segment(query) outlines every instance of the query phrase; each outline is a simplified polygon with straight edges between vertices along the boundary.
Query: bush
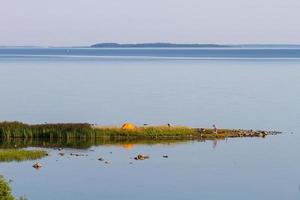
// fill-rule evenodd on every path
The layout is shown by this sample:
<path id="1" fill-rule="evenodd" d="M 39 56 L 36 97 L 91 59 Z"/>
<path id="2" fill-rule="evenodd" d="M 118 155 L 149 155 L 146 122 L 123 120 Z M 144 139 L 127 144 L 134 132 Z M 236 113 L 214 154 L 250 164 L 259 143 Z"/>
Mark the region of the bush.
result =
<path id="1" fill-rule="evenodd" d="M 6 181 L 1 175 L 0 177 L 0 200 L 14 200 L 16 199 L 12 196 L 11 192 L 11 189 L 9 185 Z"/>

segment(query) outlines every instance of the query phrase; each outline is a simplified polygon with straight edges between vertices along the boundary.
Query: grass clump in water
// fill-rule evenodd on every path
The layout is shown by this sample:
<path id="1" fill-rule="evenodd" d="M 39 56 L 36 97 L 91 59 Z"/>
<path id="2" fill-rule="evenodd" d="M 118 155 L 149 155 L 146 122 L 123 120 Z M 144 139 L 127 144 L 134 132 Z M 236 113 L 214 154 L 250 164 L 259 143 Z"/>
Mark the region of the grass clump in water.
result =
<path id="1" fill-rule="evenodd" d="M 46 156 L 47 154 L 47 152 L 46 151 L 38 150 L 33 150 L 15 149 L 0 149 L 0 162 L 4 162 L 19 161 L 30 160 L 34 160 L 39 159 Z"/>
<path id="2" fill-rule="evenodd" d="M 15 199 L 12 195 L 10 186 L 9 185 L 6 181 L 1 175 L 0 178 L 0 200 L 15 200 Z"/>

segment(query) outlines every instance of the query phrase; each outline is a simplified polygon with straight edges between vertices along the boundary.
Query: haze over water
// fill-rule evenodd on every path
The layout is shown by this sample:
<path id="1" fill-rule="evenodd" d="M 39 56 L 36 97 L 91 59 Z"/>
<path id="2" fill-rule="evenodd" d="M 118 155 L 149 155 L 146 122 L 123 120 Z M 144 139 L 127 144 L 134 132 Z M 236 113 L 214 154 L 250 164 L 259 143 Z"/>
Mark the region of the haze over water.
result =
<path id="1" fill-rule="evenodd" d="M 166 50 L 152 49 L 148 50 L 112 49 L 0 49 L 0 120 L 16 120 L 29 123 L 60 122 L 86 122 L 106 125 L 123 123 L 128 121 L 137 124 L 147 123 L 156 125 L 168 123 L 198 127 L 210 127 L 215 123 L 218 127 L 272 130 L 284 131 L 282 135 L 259 138 L 239 138 L 219 141 L 216 147 L 212 141 L 165 145 L 138 145 L 128 151 L 120 146 L 105 146 L 91 147 L 96 151 L 82 150 L 68 150 L 71 151 L 83 151 L 90 155 L 85 158 L 67 158 L 57 156 L 58 151 L 50 150 L 53 156 L 42 159 L 46 166 L 38 172 L 33 169 L 30 162 L 0 164 L 0 174 L 13 179 L 12 188 L 17 196 L 26 195 L 30 200 L 45 199 L 124 199 L 287 199 L 299 199 L 300 193 L 299 189 L 300 181 L 298 153 L 300 149 L 298 144 L 300 127 L 300 49 L 294 49 L 246 49 L 186 49 Z M 139 153 L 151 154 L 150 160 L 129 164 L 130 158 Z M 106 166 L 96 160 L 100 155 L 112 160 L 112 165 Z M 168 159 L 162 159 L 163 154 L 170 155 Z"/>

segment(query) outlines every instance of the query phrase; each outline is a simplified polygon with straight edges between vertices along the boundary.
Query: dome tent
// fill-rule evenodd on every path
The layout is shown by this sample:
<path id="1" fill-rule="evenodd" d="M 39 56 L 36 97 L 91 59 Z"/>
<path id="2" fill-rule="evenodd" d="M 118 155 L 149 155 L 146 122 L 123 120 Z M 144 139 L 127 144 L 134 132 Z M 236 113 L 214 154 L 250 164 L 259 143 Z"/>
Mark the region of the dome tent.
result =
<path id="1" fill-rule="evenodd" d="M 121 129 L 124 130 L 135 130 L 136 128 L 134 124 L 130 123 L 127 123 L 123 124 L 123 125 Z"/>

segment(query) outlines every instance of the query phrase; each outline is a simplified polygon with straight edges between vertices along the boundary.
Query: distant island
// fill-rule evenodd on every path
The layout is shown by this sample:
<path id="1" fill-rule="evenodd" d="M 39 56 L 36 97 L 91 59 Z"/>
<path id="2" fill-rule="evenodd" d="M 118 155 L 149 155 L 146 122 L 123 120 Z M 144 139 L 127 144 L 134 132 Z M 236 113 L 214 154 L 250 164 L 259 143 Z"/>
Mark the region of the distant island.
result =
<path id="1" fill-rule="evenodd" d="M 98 43 L 91 46 L 93 48 L 217 48 L 234 47 L 230 45 L 209 44 L 184 44 L 166 43 L 141 43 L 133 44 L 127 43 L 129 44 L 110 43 Z"/>
<path id="2" fill-rule="evenodd" d="M 195 44 L 179 43 L 167 43 L 163 42 L 153 43 L 109 43 L 105 42 L 107 43 L 99 43 L 91 45 L 85 46 L 76 45 L 74 46 L 28 46 L 30 45 L 24 46 L 18 46 L 0 45 L 0 48 L 25 48 L 23 49 L 29 48 L 27 49 L 34 48 L 213 48 L 223 48 L 256 49 L 300 49 L 300 44 L 201 44 L 193 43 Z"/>

